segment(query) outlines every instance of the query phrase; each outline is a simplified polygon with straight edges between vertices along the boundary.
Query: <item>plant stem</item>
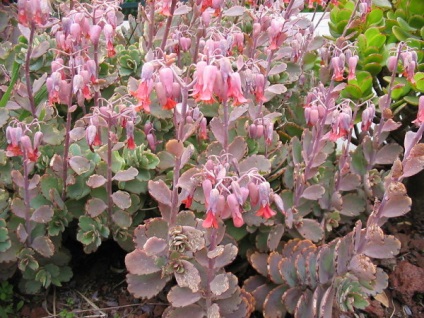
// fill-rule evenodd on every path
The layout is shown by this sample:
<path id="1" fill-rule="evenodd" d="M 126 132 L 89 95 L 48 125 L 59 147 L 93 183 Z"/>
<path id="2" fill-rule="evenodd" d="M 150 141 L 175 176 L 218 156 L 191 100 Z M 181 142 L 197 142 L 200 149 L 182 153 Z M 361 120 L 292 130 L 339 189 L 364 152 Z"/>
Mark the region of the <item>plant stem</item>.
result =
<path id="1" fill-rule="evenodd" d="M 23 151 L 23 157 L 24 179 L 24 201 L 26 209 L 25 220 L 25 229 L 28 235 L 26 242 L 29 247 L 32 243 L 31 233 L 30 208 L 30 203 L 29 182 L 29 177 L 28 160 L 26 155 L 26 151 Z"/>
<path id="2" fill-rule="evenodd" d="M 25 65 L 25 70 L 26 84 L 27 92 L 31 110 L 32 116 L 35 117 L 36 115 L 36 109 L 35 102 L 33 94 L 32 85 L 30 77 L 30 63 L 32 51 L 33 42 L 35 33 L 35 25 L 33 21 L 30 25 L 30 33 L 27 52 L 26 56 Z"/>
<path id="3" fill-rule="evenodd" d="M 110 219 L 112 216 L 112 209 L 113 205 L 112 196 L 112 144 L 110 134 L 111 128 L 111 117 L 109 114 L 109 116 L 106 120 L 108 125 L 107 138 L 107 183 L 108 205 L 108 213 Z"/>
<path id="4" fill-rule="evenodd" d="M 229 134 L 228 130 L 229 124 L 229 109 L 228 102 L 229 101 L 225 100 L 222 105 L 223 105 L 224 117 L 223 127 L 224 131 L 224 142 L 223 147 L 225 152 L 228 152 Z"/>
<path id="5" fill-rule="evenodd" d="M 64 151 L 63 158 L 62 173 L 63 183 L 62 200 L 65 201 L 67 192 L 67 187 L 68 165 L 68 160 L 70 143 L 70 139 L 71 121 L 72 121 L 70 109 L 72 108 L 73 92 L 72 88 L 73 86 L 73 80 L 75 73 L 73 57 L 71 55 L 69 62 L 70 69 L 71 73 L 71 86 L 70 93 L 68 97 L 67 114 L 66 123 L 65 130 L 66 128 L 65 137 Z"/>
<path id="6" fill-rule="evenodd" d="M 178 0 L 172 0 L 170 10 L 170 15 L 167 20 L 163 36 L 161 45 L 160 47 L 162 52 L 166 51 L 165 50 L 167 40 L 171 26 L 175 9 L 176 5 Z"/>

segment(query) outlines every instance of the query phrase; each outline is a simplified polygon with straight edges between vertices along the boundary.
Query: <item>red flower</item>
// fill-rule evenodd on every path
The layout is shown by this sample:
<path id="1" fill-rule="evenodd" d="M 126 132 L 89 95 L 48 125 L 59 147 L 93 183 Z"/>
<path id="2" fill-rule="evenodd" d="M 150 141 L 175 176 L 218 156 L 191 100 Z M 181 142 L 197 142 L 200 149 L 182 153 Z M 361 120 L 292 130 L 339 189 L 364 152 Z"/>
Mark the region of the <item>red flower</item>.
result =
<path id="1" fill-rule="evenodd" d="M 269 204 L 267 204 L 263 206 L 257 211 L 256 215 L 262 217 L 266 219 L 268 219 L 276 215 L 276 211 L 275 213 L 269 206 Z"/>
<path id="2" fill-rule="evenodd" d="M 218 228 L 218 221 L 215 214 L 210 210 L 207 212 L 207 216 L 206 218 L 203 222 L 202 225 L 204 228 L 208 228 L 212 227 L 214 228 Z"/>
<path id="3" fill-rule="evenodd" d="M 134 150 L 136 147 L 136 143 L 135 145 L 134 139 L 133 137 L 129 137 L 127 140 L 127 148 L 131 150 Z"/>
<path id="4" fill-rule="evenodd" d="M 187 209 L 191 207 L 193 199 L 193 196 L 192 195 L 188 195 L 186 199 L 182 200 L 182 203 L 185 204 L 185 208 L 187 208 Z"/>

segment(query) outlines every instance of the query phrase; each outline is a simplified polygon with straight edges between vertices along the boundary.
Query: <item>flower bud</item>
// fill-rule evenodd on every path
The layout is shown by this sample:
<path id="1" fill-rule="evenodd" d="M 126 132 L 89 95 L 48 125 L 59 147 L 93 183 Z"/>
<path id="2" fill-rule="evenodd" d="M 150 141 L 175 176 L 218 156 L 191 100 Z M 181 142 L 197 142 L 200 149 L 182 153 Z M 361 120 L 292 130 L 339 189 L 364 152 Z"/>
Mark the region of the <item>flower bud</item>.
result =
<path id="1" fill-rule="evenodd" d="M 102 30 L 100 26 L 98 25 L 92 25 L 90 29 L 90 39 L 94 45 L 98 45 L 100 36 Z"/>

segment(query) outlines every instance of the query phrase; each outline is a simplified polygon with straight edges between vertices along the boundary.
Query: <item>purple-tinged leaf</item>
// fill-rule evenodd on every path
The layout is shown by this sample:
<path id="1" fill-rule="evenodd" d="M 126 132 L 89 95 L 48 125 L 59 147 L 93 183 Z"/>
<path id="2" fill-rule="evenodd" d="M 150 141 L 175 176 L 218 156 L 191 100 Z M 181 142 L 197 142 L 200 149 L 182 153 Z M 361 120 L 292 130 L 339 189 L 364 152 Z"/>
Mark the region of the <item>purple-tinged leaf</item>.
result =
<path id="1" fill-rule="evenodd" d="M 287 286 L 281 285 L 272 290 L 267 296 L 264 302 L 263 307 L 264 318 L 276 318 L 285 317 L 286 313 L 286 308 L 283 303 L 282 298 L 283 295 L 288 288 Z"/>
<path id="2" fill-rule="evenodd" d="M 372 258 L 383 259 L 392 258 L 399 253 L 401 245 L 399 240 L 393 236 L 385 235 L 381 241 L 373 240 L 368 240 L 363 251 L 364 254 Z"/>
<path id="3" fill-rule="evenodd" d="M 11 174 L 12 180 L 18 188 L 24 188 L 24 180 L 23 176 L 20 171 L 16 170 L 12 170 Z"/>
<path id="4" fill-rule="evenodd" d="M 337 243 L 335 247 L 335 261 L 337 273 L 338 275 L 342 275 L 347 272 L 347 268 L 350 260 L 351 259 L 354 252 L 354 250 L 353 233 L 349 233 L 349 234 L 339 239 L 338 239 Z"/>
<path id="5" fill-rule="evenodd" d="M 268 248 L 272 251 L 277 249 L 280 243 L 285 230 L 285 228 L 283 224 L 275 224 L 271 229 L 268 235 L 267 244 Z"/>
<path id="6" fill-rule="evenodd" d="M 132 218 L 130 214 L 128 212 L 121 210 L 115 210 L 112 215 L 112 219 L 116 225 L 123 229 L 127 229 L 131 226 L 132 222 Z"/>
<path id="7" fill-rule="evenodd" d="M 267 258 L 269 276 L 270 280 L 274 283 L 280 285 L 284 283 L 285 282 L 283 278 L 281 276 L 278 265 L 279 263 L 282 259 L 282 255 L 274 251 L 270 253 L 268 259 Z"/>
<path id="8" fill-rule="evenodd" d="M 222 123 L 219 118 L 215 117 L 210 121 L 209 125 L 213 134 L 218 142 L 222 145 L 224 144 L 225 135 L 224 131 L 224 127 Z"/>
<path id="9" fill-rule="evenodd" d="M 160 238 L 154 237 L 150 237 L 146 242 L 143 247 L 145 253 L 149 256 L 159 255 L 163 252 L 167 250 L 168 246 L 168 242 L 165 240 Z"/>
<path id="10" fill-rule="evenodd" d="M 175 159 L 173 155 L 166 151 L 162 151 L 157 154 L 157 155 L 159 159 L 159 164 L 157 165 L 157 169 L 164 171 L 165 170 L 171 168 L 175 166 Z"/>
<path id="11" fill-rule="evenodd" d="M 287 63 L 286 65 L 283 61 L 282 63 L 276 65 L 271 68 L 268 74 L 269 75 L 274 75 L 279 74 L 283 72 L 287 69 Z"/>
<path id="12" fill-rule="evenodd" d="M 323 245 L 325 246 L 322 246 L 317 256 L 317 265 L 319 281 L 321 284 L 325 284 L 333 278 L 335 271 L 334 256 L 334 248 L 328 245 Z"/>
<path id="13" fill-rule="evenodd" d="M 376 274 L 376 279 L 374 282 L 373 289 L 370 293 L 373 297 L 375 294 L 379 294 L 383 292 L 388 286 L 388 276 L 382 269 L 377 267 Z"/>
<path id="14" fill-rule="evenodd" d="M 200 292 L 194 293 L 189 288 L 185 287 L 173 286 L 169 292 L 168 291 L 167 298 L 168 300 L 173 307 L 186 307 L 198 301 L 202 297 Z"/>
<path id="15" fill-rule="evenodd" d="M 159 202 L 158 203 L 158 208 L 160 212 L 163 219 L 168 222 L 170 221 L 171 210 L 171 206 L 163 204 Z"/>
<path id="16" fill-rule="evenodd" d="M 104 201 L 98 198 L 93 198 L 89 200 L 88 200 L 85 206 L 85 209 L 88 214 L 92 217 L 96 217 L 102 213 L 104 211 L 105 211 L 108 206 L 107 205 Z"/>
<path id="17" fill-rule="evenodd" d="M 184 146 L 182 142 L 175 139 L 172 139 L 168 141 L 165 146 L 166 151 L 171 154 L 175 157 L 180 159 L 184 151 Z"/>
<path id="18" fill-rule="evenodd" d="M 87 158 L 80 156 L 73 156 L 73 157 L 69 159 L 69 164 L 72 169 L 79 175 L 80 175 L 89 171 L 90 169 L 90 162 Z"/>
<path id="19" fill-rule="evenodd" d="M 307 280 L 307 285 L 311 287 L 311 288 L 315 288 L 317 284 L 318 279 L 317 264 L 317 256 L 316 252 L 317 248 L 315 247 L 306 257 Z"/>
<path id="20" fill-rule="evenodd" d="M 129 181 L 135 179 L 136 176 L 137 178 L 138 172 L 137 168 L 131 167 L 130 168 L 126 170 L 118 171 L 112 179 L 117 181 L 124 182 Z"/>
<path id="21" fill-rule="evenodd" d="M 243 6 L 235 5 L 237 6 L 233 6 L 228 9 L 224 11 L 222 15 L 225 17 L 235 17 L 242 16 L 246 10 Z"/>
<path id="22" fill-rule="evenodd" d="M 240 105 L 242 106 L 234 107 L 230 114 L 229 119 L 229 123 L 230 123 L 236 120 L 246 113 L 246 110 L 247 112 L 249 106 L 247 105 Z"/>
<path id="23" fill-rule="evenodd" d="M 282 302 L 284 303 L 286 308 L 289 313 L 293 314 L 296 308 L 296 306 L 299 300 L 302 295 L 303 291 L 301 287 L 294 287 L 285 291 L 282 297 Z"/>
<path id="24" fill-rule="evenodd" d="M 114 204 L 121 209 L 126 210 L 124 209 L 128 209 L 131 205 L 131 198 L 129 193 L 124 191 L 119 190 L 115 192 L 114 192 L 111 197 Z"/>
<path id="25" fill-rule="evenodd" d="M 280 272 L 281 275 L 285 281 L 290 287 L 294 287 L 299 285 L 299 283 L 295 267 L 292 259 L 283 258 L 278 265 Z"/>
<path id="26" fill-rule="evenodd" d="M 126 267 L 129 273 L 136 275 L 145 275 L 160 272 L 161 268 L 156 265 L 156 257 L 148 256 L 144 250 L 136 249 L 130 253 L 126 254 L 125 261 Z"/>
<path id="27" fill-rule="evenodd" d="M 403 172 L 402 177 L 404 178 L 412 176 L 418 173 L 424 169 L 424 157 L 409 157 L 403 161 Z"/>
<path id="28" fill-rule="evenodd" d="M 197 184 L 196 182 L 192 177 L 200 172 L 201 170 L 197 168 L 190 168 L 181 175 L 178 181 L 178 182 L 177 186 L 186 190 L 189 191 Z"/>
<path id="29" fill-rule="evenodd" d="M 163 180 L 154 181 L 150 180 L 148 183 L 148 187 L 150 195 L 159 202 L 165 205 L 170 206 L 172 205 L 171 200 L 171 192 L 170 190 Z"/>
<path id="30" fill-rule="evenodd" d="M 178 286 L 182 287 L 186 287 L 191 288 L 192 292 L 196 292 L 199 290 L 199 286 L 201 282 L 201 278 L 198 269 L 191 263 L 185 260 L 181 260 L 180 263 L 182 265 L 184 269 L 180 272 L 174 272 L 174 275 L 176 279 Z"/>
<path id="31" fill-rule="evenodd" d="M 256 276 L 251 276 L 245 280 L 243 284 L 243 288 L 247 291 L 251 293 L 256 289 L 261 286 L 267 284 L 267 281 L 265 277 L 260 275 L 254 275 Z"/>
<path id="32" fill-rule="evenodd" d="M 249 261 L 254 269 L 260 274 L 265 277 L 269 276 L 268 275 L 268 253 L 263 253 L 255 252 L 249 256 Z"/>
<path id="33" fill-rule="evenodd" d="M 104 177 L 100 175 L 94 174 L 90 176 L 86 183 L 87 185 L 88 186 L 92 188 L 97 188 L 103 186 L 106 182 L 107 181 L 105 177 Z"/>
<path id="34" fill-rule="evenodd" d="M 300 254 L 296 256 L 295 263 L 295 267 L 298 279 L 299 280 L 301 285 L 305 285 L 307 281 L 307 275 L 306 260 L 304 255 Z"/>
<path id="35" fill-rule="evenodd" d="M 214 296 L 219 296 L 229 289 L 229 281 L 227 276 L 225 272 L 224 274 L 219 274 L 214 277 L 210 284 L 210 290 Z"/>
<path id="36" fill-rule="evenodd" d="M 189 161 L 191 157 L 194 152 L 194 146 L 190 144 L 185 148 L 184 149 L 184 150 L 181 157 L 181 161 L 180 163 L 182 167 Z"/>
<path id="37" fill-rule="evenodd" d="M 356 174 L 352 174 L 350 173 L 343 176 L 340 182 L 340 186 L 339 186 L 341 191 L 350 191 L 354 190 L 360 186 L 361 182 L 360 176 Z"/>
<path id="38" fill-rule="evenodd" d="M 54 255 L 54 246 L 52 242 L 49 237 L 43 236 L 37 236 L 33 241 L 31 245 L 32 248 L 41 255 L 48 258 Z"/>
<path id="39" fill-rule="evenodd" d="M 169 276 L 162 277 L 162 273 L 160 271 L 158 272 L 146 275 L 141 275 L 127 274 L 126 278 L 128 285 L 128 291 L 137 298 L 149 299 L 157 295 L 161 291 L 163 290 L 166 284 L 169 279 Z"/>
<path id="40" fill-rule="evenodd" d="M 169 230 L 168 226 L 168 222 L 160 218 L 155 218 L 153 219 L 145 220 L 146 232 L 147 237 L 156 237 L 161 238 L 167 240 L 168 238 L 168 232 Z"/>
<path id="41" fill-rule="evenodd" d="M 317 242 L 322 239 L 323 235 L 324 235 L 324 231 L 320 224 L 315 220 L 313 219 L 302 219 L 299 223 L 295 223 L 295 227 L 300 234 L 305 238 L 310 240 L 314 242 Z"/>
<path id="42" fill-rule="evenodd" d="M 25 243 L 28 237 L 28 234 L 23 223 L 20 223 L 17 228 L 16 233 L 17 237 L 21 243 Z"/>
<path id="43" fill-rule="evenodd" d="M 283 84 L 275 84 L 266 88 L 265 92 L 271 93 L 271 95 L 279 95 L 285 93 L 287 91 L 287 87 Z"/>
<path id="44" fill-rule="evenodd" d="M 277 286 L 269 284 L 265 284 L 258 287 L 251 292 L 251 293 L 254 297 L 256 301 L 255 307 L 256 311 L 262 312 L 263 310 L 263 305 L 265 301 L 266 298 L 270 292 L 270 291 L 276 287 Z"/>
<path id="45" fill-rule="evenodd" d="M 240 294 L 240 288 L 237 288 L 236 292 L 235 292 L 227 298 L 218 300 L 215 303 L 219 306 L 220 310 L 220 313 L 222 317 L 232 317 L 232 315 L 239 307 L 242 303 L 243 299 Z"/>
<path id="46" fill-rule="evenodd" d="M 373 264 L 369 257 L 368 257 L 363 254 L 355 254 L 351 259 L 348 266 L 349 271 L 353 274 L 360 280 L 368 281 L 372 281 L 375 280 L 376 276 L 376 265 Z"/>
<path id="47" fill-rule="evenodd" d="M 412 202 L 411 198 L 405 195 L 404 196 L 400 195 L 399 195 L 391 197 L 389 200 L 388 199 L 384 205 L 380 205 L 380 210 L 379 212 L 381 216 L 389 218 L 401 216 L 405 214 L 410 211 L 412 203 Z"/>
<path id="48" fill-rule="evenodd" d="M 313 316 L 311 317 L 318 317 L 319 308 L 320 308 L 321 301 L 325 292 L 325 290 L 323 286 L 322 285 L 318 285 L 315 289 L 312 297 L 313 307 Z"/>
<path id="49" fill-rule="evenodd" d="M 397 129 L 401 126 L 401 123 L 396 122 L 391 119 L 388 119 L 384 124 L 382 130 L 382 132 L 388 132 L 393 131 Z"/>
<path id="50" fill-rule="evenodd" d="M 214 268 L 222 268 L 229 264 L 233 262 L 236 257 L 238 252 L 238 248 L 234 245 L 230 243 L 230 244 L 225 244 L 223 253 L 215 258 L 215 263 Z"/>
<path id="51" fill-rule="evenodd" d="M 309 200 L 317 200 L 321 198 L 324 194 L 325 192 L 325 188 L 322 186 L 318 184 L 314 184 L 316 185 L 312 185 L 306 188 L 301 196 L 302 197 Z"/>
<path id="52" fill-rule="evenodd" d="M 258 169 L 259 173 L 264 174 L 268 174 L 271 170 L 271 164 L 270 162 L 265 156 L 261 155 L 253 155 L 240 162 L 239 167 L 241 175 L 242 174 L 254 168 Z"/>
<path id="53" fill-rule="evenodd" d="M 40 179 L 40 175 L 36 174 L 29 180 L 29 182 L 28 189 L 31 190 L 35 189 L 38 185 L 41 178 Z"/>
<path id="54" fill-rule="evenodd" d="M 26 206 L 24 201 L 21 199 L 17 197 L 12 200 L 11 207 L 12 212 L 18 217 L 24 219 L 26 219 L 29 212 L 29 210 Z"/>
<path id="55" fill-rule="evenodd" d="M 332 317 L 333 302 L 336 290 L 331 285 L 325 292 L 323 296 L 322 297 L 319 307 L 319 313 L 318 317 L 321 318 L 327 318 Z"/>
<path id="56" fill-rule="evenodd" d="M 70 140 L 74 142 L 75 142 L 84 138 L 85 136 L 86 128 L 84 127 L 74 127 L 69 133 Z"/>
<path id="57" fill-rule="evenodd" d="M 34 211 L 30 219 L 30 220 L 35 222 L 44 224 L 50 222 L 54 214 L 54 212 L 51 206 L 47 205 L 42 205 Z"/>
<path id="58" fill-rule="evenodd" d="M 393 164 L 393 163 L 396 159 L 402 153 L 403 149 L 400 145 L 396 144 L 388 144 L 384 146 L 377 152 L 377 153 L 375 161 L 375 164 Z"/>
<path id="59" fill-rule="evenodd" d="M 351 217 L 353 216 L 357 216 L 362 212 L 365 210 L 365 205 L 366 203 L 363 197 L 355 193 L 348 193 L 342 197 L 342 208 L 340 212 L 340 214 Z"/>
<path id="60" fill-rule="evenodd" d="M 214 299 L 224 299 L 228 298 L 236 292 L 239 288 L 238 284 L 238 280 L 236 276 L 234 274 L 226 272 L 225 274 L 229 283 L 227 290 L 220 295 L 218 296 L 214 296 Z"/>
<path id="61" fill-rule="evenodd" d="M 233 158 L 237 160 L 237 162 L 241 160 L 243 158 L 247 151 L 247 144 L 243 137 L 237 136 L 229 146 L 228 152 L 233 155 Z"/>
<path id="62" fill-rule="evenodd" d="M 194 304 L 193 304 L 186 307 L 176 308 L 169 307 L 166 309 L 162 315 L 163 318 L 188 318 L 186 317 L 195 318 L 202 318 L 206 317 L 206 313 L 205 310 L 198 305 Z"/>
<path id="63" fill-rule="evenodd" d="M 308 318 L 313 317 L 313 306 L 314 308 L 313 300 L 313 296 L 312 292 L 308 289 L 306 289 L 303 293 L 301 297 L 300 297 L 296 306 L 294 318 Z"/>
<path id="64" fill-rule="evenodd" d="M 178 6 L 175 10 L 174 12 L 174 16 L 184 15 L 192 11 L 192 8 L 189 6 L 183 4 L 183 5 Z"/>
<path id="65" fill-rule="evenodd" d="M 60 155 L 54 154 L 50 162 L 50 166 L 53 170 L 54 171 L 59 174 L 60 173 L 62 173 L 63 169 L 63 159 Z"/>

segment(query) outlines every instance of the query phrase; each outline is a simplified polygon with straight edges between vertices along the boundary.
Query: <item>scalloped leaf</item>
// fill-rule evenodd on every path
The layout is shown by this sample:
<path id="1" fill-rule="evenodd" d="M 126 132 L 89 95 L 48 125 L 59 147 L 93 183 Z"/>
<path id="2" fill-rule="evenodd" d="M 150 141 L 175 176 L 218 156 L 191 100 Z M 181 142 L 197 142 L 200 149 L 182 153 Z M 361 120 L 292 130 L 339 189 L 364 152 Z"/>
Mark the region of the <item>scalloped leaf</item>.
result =
<path id="1" fill-rule="evenodd" d="M 269 274 L 269 278 L 270 278 L 272 282 L 279 285 L 285 283 L 284 279 L 281 276 L 278 266 L 279 263 L 282 259 L 282 255 L 276 252 L 271 252 L 267 260 L 268 266 L 267 266 Z"/>
<path id="2" fill-rule="evenodd" d="M 313 310 L 314 306 L 313 301 L 313 296 L 312 292 L 308 289 L 307 288 L 299 299 L 295 310 L 295 318 L 308 318 L 313 317 Z"/>
<path id="3" fill-rule="evenodd" d="M 260 173 L 263 174 L 269 173 L 271 170 L 271 164 L 270 162 L 265 156 L 261 155 L 253 155 L 249 157 L 240 162 L 239 166 L 240 174 L 242 174 L 248 171 L 253 168 L 257 168 Z"/>
<path id="4" fill-rule="evenodd" d="M 150 180 L 148 183 L 149 194 L 159 202 L 165 205 L 170 206 L 172 205 L 171 200 L 171 192 L 170 190 L 163 180 L 154 181 Z"/>
<path id="5" fill-rule="evenodd" d="M 42 205 L 34 211 L 30 219 L 30 220 L 35 222 L 44 224 L 50 222 L 54 215 L 54 211 L 52 207 L 48 205 Z"/>
<path id="6" fill-rule="evenodd" d="M 323 245 L 325 246 L 322 246 L 317 256 L 317 262 L 319 282 L 322 284 L 326 284 L 334 275 L 335 270 L 334 261 L 334 252 L 333 248 L 327 245 Z"/>
<path id="7" fill-rule="evenodd" d="M 169 279 L 169 276 L 162 277 L 162 273 L 160 272 L 150 274 L 146 275 L 141 275 L 127 274 L 126 279 L 128 286 L 128 291 L 132 294 L 137 298 L 149 299 L 157 295 L 161 291 L 162 291 L 166 284 Z"/>
<path id="8" fill-rule="evenodd" d="M 148 255 L 144 250 L 136 249 L 130 253 L 126 254 L 125 261 L 126 267 L 129 273 L 136 275 L 146 275 L 159 272 L 161 271 L 161 268 L 156 265 L 156 258 Z"/>
<path id="9" fill-rule="evenodd" d="M 91 166 L 90 162 L 87 158 L 80 156 L 73 156 L 73 157 L 69 159 L 69 164 L 72 169 L 73 170 L 79 175 L 80 175 L 89 171 Z"/>
<path id="10" fill-rule="evenodd" d="M 405 195 L 395 195 L 390 198 L 381 208 L 381 216 L 389 218 L 401 216 L 405 214 L 411 210 L 412 201 L 411 198 Z"/>
<path id="11" fill-rule="evenodd" d="M 302 219 L 299 223 L 295 224 L 295 226 L 298 232 L 305 238 L 310 240 L 314 242 L 317 242 L 322 239 L 323 235 L 324 235 L 324 231 L 321 226 L 316 220 L 310 219 Z"/>
<path id="12" fill-rule="evenodd" d="M 29 208 L 28 210 L 27 208 L 24 201 L 21 199 L 17 197 L 16 197 L 12 200 L 11 205 L 11 209 L 14 214 L 18 217 L 24 219 L 26 219 L 29 212 Z"/>
<path id="13" fill-rule="evenodd" d="M 173 286 L 167 295 L 167 298 L 173 307 L 186 307 L 197 302 L 200 298 L 201 300 L 202 296 L 200 292 L 194 293 L 189 288 L 185 287 Z"/>
<path id="14" fill-rule="evenodd" d="M 287 310 L 289 313 L 293 314 L 296 308 L 296 306 L 299 300 L 303 293 L 303 291 L 301 287 L 294 287 L 285 291 L 282 297 L 282 301 L 285 305 Z"/>
<path id="15" fill-rule="evenodd" d="M 229 264 L 233 262 L 236 257 L 238 252 L 238 248 L 235 245 L 231 244 L 225 244 L 223 253 L 215 258 L 215 263 L 214 268 L 222 268 Z"/>
<path id="16" fill-rule="evenodd" d="M 385 235 L 381 241 L 367 241 L 367 242 L 363 251 L 364 254 L 372 258 L 383 259 L 392 258 L 400 252 L 401 244 L 399 240 L 393 236 L 389 235 Z"/>
<path id="17" fill-rule="evenodd" d="M 319 308 L 319 318 L 325 318 L 332 317 L 333 302 L 336 289 L 332 287 L 334 286 L 330 286 L 325 292 L 323 296 L 322 297 Z"/>
<path id="18" fill-rule="evenodd" d="M 254 252 L 254 253 L 250 255 L 249 260 L 253 268 L 260 274 L 265 277 L 269 276 L 268 275 L 268 254 L 266 253 Z"/>
<path id="19" fill-rule="evenodd" d="M 116 225 L 120 227 L 120 228 L 127 229 L 131 226 L 132 222 L 132 218 L 130 214 L 126 211 L 120 210 L 115 210 L 112 215 L 112 219 Z"/>
<path id="20" fill-rule="evenodd" d="M 37 236 L 33 241 L 31 245 L 32 248 L 41 255 L 48 258 L 49 257 L 53 256 L 55 248 L 53 242 L 51 241 L 49 237 L 43 236 Z"/>
<path id="21" fill-rule="evenodd" d="M 314 200 L 314 201 L 319 199 L 323 196 L 325 192 L 325 188 L 319 184 L 315 184 L 310 186 L 305 189 L 301 196 L 302 197 L 309 200 Z"/>
<path id="22" fill-rule="evenodd" d="M 155 237 L 149 237 L 143 247 L 144 251 L 148 256 L 152 256 L 157 255 L 165 251 L 168 247 L 168 242 L 164 239 L 159 238 Z"/>
<path id="23" fill-rule="evenodd" d="M 102 186 L 106 183 L 107 179 L 101 175 L 94 174 L 90 176 L 86 183 L 89 187 L 93 188 L 97 188 Z"/>
<path id="24" fill-rule="evenodd" d="M 115 192 L 114 192 L 111 197 L 114 204 L 121 209 L 125 210 L 131 207 L 131 198 L 129 193 L 124 191 L 119 190 Z"/>
<path id="25" fill-rule="evenodd" d="M 275 224 L 271 229 L 268 235 L 267 241 L 267 245 L 270 250 L 276 250 L 278 247 L 285 230 L 285 228 L 283 224 Z"/>
<path id="26" fill-rule="evenodd" d="M 165 310 L 162 316 L 164 318 L 188 318 L 186 317 L 195 318 L 204 318 L 206 314 L 206 312 L 199 306 L 195 304 L 193 304 L 186 307 L 176 308 L 174 308 L 170 307 Z"/>
<path id="27" fill-rule="evenodd" d="M 296 269 L 292 260 L 292 259 L 283 258 L 278 265 L 280 272 L 281 275 L 285 281 L 290 287 L 294 287 L 298 285 L 299 283 L 296 271 Z"/>
<path id="28" fill-rule="evenodd" d="M 88 200 L 85 206 L 85 210 L 92 218 L 96 217 L 106 210 L 108 206 L 107 205 L 104 201 L 98 198 L 93 198 L 89 200 Z"/>
<path id="29" fill-rule="evenodd" d="M 282 298 L 283 295 L 289 287 L 281 285 L 272 290 L 267 296 L 264 302 L 263 306 L 263 310 L 264 318 L 276 318 L 285 317 L 286 313 L 286 308 L 283 303 Z"/>
<path id="30" fill-rule="evenodd" d="M 357 216 L 366 209 L 365 208 L 366 203 L 363 197 L 364 196 L 361 196 L 356 193 L 349 193 L 343 196 L 342 197 L 342 210 L 341 208 L 340 214 L 351 217 L 356 216 Z"/>
<path id="31" fill-rule="evenodd" d="M 393 163 L 403 151 L 403 149 L 400 145 L 396 144 L 388 144 L 384 146 L 377 152 L 377 154 L 375 160 L 376 165 L 377 164 L 393 164 Z"/>
<path id="32" fill-rule="evenodd" d="M 180 287 L 186 287 L 191 288 L 192 292 L 196 292 L 199 290 L 199 286 L 201 281 L 201 278 L 198 269 L 191 263 L 185 260 L 181 260 L 180 262 L 183 267 L 184 267 L 184 272 L 180 273 L 175 272 L 174 275 L 176 279 L 177 283 Z"/>
<path id="33" fill-rule="evenodd" d="M 210 290 L 215 296 L 219 296 L 229 289 L 229 281 L 227 276 L 224 272 L 224 274 L 219 274 L 214 277 L 210 284 Z"/>
<path id="34" fill-rule="evenodd" d="M 130 169 L 119 171 L 117 172 L 112 179 L 117 181 L 124 182 L 132 180 L 136 178 L 138 174 L 139 173 L 137 169 L 133 167 L 128 168 Z M 88 185 L 88 182 L 87 183 Z"/>

